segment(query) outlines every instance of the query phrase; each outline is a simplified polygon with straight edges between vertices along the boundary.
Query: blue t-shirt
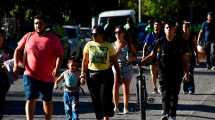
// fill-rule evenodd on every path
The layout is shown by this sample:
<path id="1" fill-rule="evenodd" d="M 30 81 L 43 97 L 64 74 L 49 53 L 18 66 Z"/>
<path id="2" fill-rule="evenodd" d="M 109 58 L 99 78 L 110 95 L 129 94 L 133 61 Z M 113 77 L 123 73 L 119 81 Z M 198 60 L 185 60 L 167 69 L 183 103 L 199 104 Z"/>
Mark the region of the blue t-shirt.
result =
<path id="1" fill-rule="evenodd" d="M 207 42 L 211 42 L 214 41 L 215 35 L 214 37 L 215 32 L 215 28 L 213 27 L 215 27 L 214 23 L 209 23 L 206 21 L 204 22 L 203 23 L 201 28 L 203 32 L 203 33 L 202 37 L 203 41 L 207 43 Z"/>
<path id="2" fill-rule="evenodd" d="M 157 40 L 163 37 L 165 35 L 161 32 L 157 37 L 156 34 L 153 32 L 149 33 L 148 33 L 145 39 L 145 43 L 148 47 L 147 51 L 150 52 L 151 52 L 154 47 L 156 43 L 156 39 Z"/>
<path id="3" fill-rule="evenodd" d="M 77 74 L 73 72 L 69 71 L 71 70 L 67 70 L 62 73 L 64 77 L 64 84 L 67 86 L 75 89 L 78 88 L 79 84 L 79 80 Z"/>

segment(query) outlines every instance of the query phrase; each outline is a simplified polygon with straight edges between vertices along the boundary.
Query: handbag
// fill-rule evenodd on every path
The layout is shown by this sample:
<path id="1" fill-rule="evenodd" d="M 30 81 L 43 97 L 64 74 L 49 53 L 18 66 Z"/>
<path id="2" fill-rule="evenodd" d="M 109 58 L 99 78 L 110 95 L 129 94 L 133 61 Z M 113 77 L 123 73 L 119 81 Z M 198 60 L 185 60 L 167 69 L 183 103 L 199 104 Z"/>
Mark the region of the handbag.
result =
<path id="1" fill-rule="evenodd" d="M 18 76 L 16 76 L 13 72 L 14 63 L 14 59 L 12 58 L 13 59 L 9 59 L 5 61 L 4 60 L 4 64 L 3 62 L 5 69 L 6 67 L 7 73 L 7 75 L 8 79 L 11 84 L 15 81 L 18 80 Z"/>
<path id="2" fill-rule="evenodd" d="M 203 47 L 205 49 L 209 44 L 209 42 L 204 40 L 200 40 L 199 45 Z"/>
<path id="3" fill-rule="evenodd" d="M 197 49 L 198 53 L 197 54 L 199 61 L 200 62 L 206 62 L 207 60 L 207 55 L 204 47 L 200 45 L 197 45 Z"/>

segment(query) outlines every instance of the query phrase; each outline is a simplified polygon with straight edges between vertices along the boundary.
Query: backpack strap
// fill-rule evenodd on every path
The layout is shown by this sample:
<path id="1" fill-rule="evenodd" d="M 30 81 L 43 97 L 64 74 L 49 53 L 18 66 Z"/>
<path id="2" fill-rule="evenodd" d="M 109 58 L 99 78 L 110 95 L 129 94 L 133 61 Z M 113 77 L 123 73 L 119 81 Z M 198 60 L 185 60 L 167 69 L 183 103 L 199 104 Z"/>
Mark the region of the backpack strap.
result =
<path id="1" fill-rule="evenodd" d="M 26 47 L 26 43 L 31 39 L 33 32 L 29 32 L 28 35 L 28 37 L 25 43 L 24 51 L 22 52 L 24 52 L 23 55 L 23 60 L 22 63 L 23 61 L 23 66 L 25 66 L 27 58 L 27 53 L 25 49 Z"/>

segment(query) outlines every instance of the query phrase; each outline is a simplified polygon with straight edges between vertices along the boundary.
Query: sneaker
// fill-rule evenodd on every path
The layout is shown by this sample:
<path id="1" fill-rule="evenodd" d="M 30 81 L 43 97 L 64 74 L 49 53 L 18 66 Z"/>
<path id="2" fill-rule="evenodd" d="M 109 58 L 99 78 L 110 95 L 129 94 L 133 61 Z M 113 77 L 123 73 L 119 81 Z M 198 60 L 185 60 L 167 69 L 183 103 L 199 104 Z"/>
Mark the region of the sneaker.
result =
<path id="1" fill-rule="evenodd" d="M 114 109 L 115 114 L 116 113 L 120 113 L 119 109 L 116 107 Z"/>
<path id="2" fill-rule="evenodd" d="M 159 93 L 157 88 L 154 88 L 153 92 L 151 93 L 154 94 L 158 94 Z"/>
<path id="3" fill-rule="evenodd" d="M 123 114 L 127 114 L 129 112 L 127 108 L 124 108 L 123 113 Z"/>
<path id="4" fill-rule="evenodd" d="M 211 69 L 211 70 L 215 70 L 215 66 L 214 65 Z"/>
<path id="5" fill-rule="evenodd" d="M 189 89 L 189 94 L 194 94 L 194 92 L 190 90 Z"/>
<path id="6" fill-rule="evenodd" d="M 210 70 L 211 70 L 212 66 L 207 65 L 207 69 Z"/>
<path id="7" fill-rule="evenodd" d="M 162 115 L 161 120 L 168 120 L 168 116 L 166 115 Z"/>
<path id="8" fill-rule="evenodd" d="M 171 116 L 170 115 L 169 120 L 176 120 L 176 117 L 175 116 Z"/>
<path id="9" fill-rule="evenodd" d="M 161 89 L 162 88 L 158 87 L 158 92 L 161 96 Z"/>

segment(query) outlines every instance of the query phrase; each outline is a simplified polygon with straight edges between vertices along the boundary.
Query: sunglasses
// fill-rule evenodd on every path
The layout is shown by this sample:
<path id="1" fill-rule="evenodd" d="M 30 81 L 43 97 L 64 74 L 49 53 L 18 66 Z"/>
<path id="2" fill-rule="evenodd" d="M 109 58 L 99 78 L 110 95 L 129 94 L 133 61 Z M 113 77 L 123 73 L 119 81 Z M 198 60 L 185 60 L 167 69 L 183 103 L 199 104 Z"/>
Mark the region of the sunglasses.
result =
<path id="1" fill-rule="evenodd" d="M 116 31 L 115 34 L 119 34 L 123 31 Z"/>
<path id="2" fill-rule="evenodd" d="M 97 37 L 98 35 L 98 33 L 91 33 L 92 38 L 93 37 Z"/>

